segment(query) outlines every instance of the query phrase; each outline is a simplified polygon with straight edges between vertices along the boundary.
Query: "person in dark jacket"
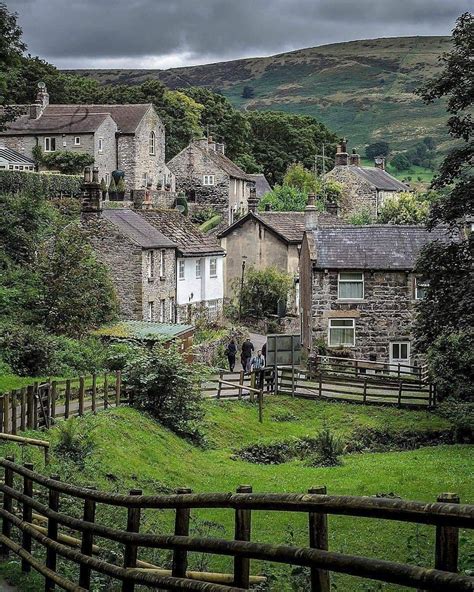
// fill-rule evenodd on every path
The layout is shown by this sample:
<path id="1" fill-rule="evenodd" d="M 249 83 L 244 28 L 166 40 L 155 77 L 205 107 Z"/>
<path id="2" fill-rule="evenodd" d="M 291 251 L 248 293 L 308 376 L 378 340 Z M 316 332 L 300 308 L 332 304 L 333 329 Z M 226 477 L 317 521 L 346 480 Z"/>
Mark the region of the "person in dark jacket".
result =
<path id="1" fill-rule="evenodd" d="M 250 362 L 252 357 L 252 353 L 254 350 L 254 346 L 248 337 L 244 342 L 242 346 L 241 353 L 241 359 L 242 367 L 245 372 L 250 372 Z"/>
<path id="2" fill-rule="evenodd" d="M 230 371 L 233 373 L 236 361 L 237 346 L 234 339 L 232 338 L 226 349 L 226 354 L 228 361 Z"/>

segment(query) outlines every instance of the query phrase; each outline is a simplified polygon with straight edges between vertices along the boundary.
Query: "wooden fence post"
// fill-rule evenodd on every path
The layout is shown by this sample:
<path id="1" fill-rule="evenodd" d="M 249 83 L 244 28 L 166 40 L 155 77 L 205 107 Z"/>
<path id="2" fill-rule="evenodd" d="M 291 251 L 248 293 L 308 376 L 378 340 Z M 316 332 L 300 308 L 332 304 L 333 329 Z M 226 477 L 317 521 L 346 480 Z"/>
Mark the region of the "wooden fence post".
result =
<path id="1" fill-rule="evenodd" d="M 135 533 L 139 533 L 141 511 L 139 507 L 128 507 L 127 528 L 127 532 Z M 136 544 L 132 543 L 126 543 L 124 551 L 124 568 L 129 568 L 127 567 L 136 568 L 137 555 L 138 549 Z M 134 582 L 126 579 L 122 583 L 122 592 L 134 592 L 135 586 Z M 130 496 L 138 496 L 142 495 L 142 490 L 135 489 L 130 491 Z"/>
<path id="2" fill-rule="evenodd" d="M 104 409 L 108 409 L 108 376 L 106 372 L 104 375 L 103 394 L 103 403 Z"/>
<path id="3" fill-rule="evenodd" d="M 250 387 L 253 389 L 255 389 L 256 385 L 256 375 L 255 371 L 252 371 L 250 375 Z M 250 395 L 250 400 L 253 404 L 255 400 L 255 395 L 253 390 L 251 390 L 249 391 Z"/>
<path id="4" fill-rule="evenodd" d="M 37 430 L 39 426 L 38 421 L 38 411 L 39 389 L 39 383 L 36 381 L 34 384 L 33 406 L 33 416 L 34 414 L 33 423 L 33 428 Z"/>
<path id="5" fill-rule="evenodd" d="M 91 407 L 92 413 L 96 414 L 96 406 L 97 386 L 97 376 L 95 372 L 92 376 L 92 402 Z"/>
<path id="6" fill-rule="evenodd" d="M 7 433 L 11 433 L 10 418 L 10 395 L 9 393 L 5 393 L 3 397 L 3 416 L 4 432 Z"/>
<path id="7" fill-rule="evenodd" d="M 322 370 L 320 370 L 319 373 L 319 398 L 323 397 L 322 396 Z"/>
<path id="8" fill-rule="evenodd" d="M 13 489 L 13 471 L 11 468 L 5 467 L 4 478 L 4 484 L 9 487 Z M 2 523 L 2 533 L 6 538 L 11 538 L 11 522 L 4 516 Z M 3 509 L 7 512 L 12 513 L 12 499 L 10 495 L 3 491 Z M 9 549 L 6 545 L 2 545 L 1 550 L 1 555 L 6 558 L 9 554 Z M 6 460 L 14 462 L 14 456 L 7 456 Z"/>
<path id="9" fill-rule="evenodd" d="M 49 547 L 48 546 L 46 554 L 46 567 L 53 571 L 56 571 L 57 563 L 57 554 L 55 550 Z M 48 518 L 47 537 L 57 542 L 58 534 L 58 521 L 50 517 Z M 59 507 L 59 492 L 51 487 L 49 490 L 49 508 L 53 511 L 58 513 Z M 45 592 L 51 592 L 55 587 L 54 581 L 46 577 L 45 580 Z M 52 475 L 51 479 L 58 481 L 60 480 L 59 475 Z"/>
<path id="10" fill-rule="evenodd" d="M 34 414 L 33 410 L 34 406 L 34 388 L 31 384 L 27 388 L 27 429 L 33 429 L 34 418 Z"/>
<path id="11" fill-rule="evenodd" d="M 17 433 L 17 399 L 18 391 L 14 390 L 11 393 L 11 433 L 14 435 L 18 434 Z"/>
<path id="12" fill-rule="evenodd" d="M 84 503 L 83 516 L 83 520 L 87 522 L 95 523 L 96 504 L 95 500 L 91 499 L 85 498 Z M 83 531 L 82 536 L 81 549 L 81 553 L 88 556 L 92 556 L 93 542 L 93 532 Z M 87 590 L 90 588 L 91 570 L 90 566 L 84 564 L 80 564 L 79 586 Z M 92 491 L 96 489 L 95 487 L 87 487 Z"/>
<path id="13" fill-rule="evenodd" d="M 3 413 L 3 395 L 0 395 L 0 431 L 6 433 L 5 428 L 4 430 Z"/>
<path id="14" fill-rule="evenodd" d="M 436 533 L 435 560 L 435 569 L 456 573 L 458 569 L 459 531 L 458 527 L 448 526 L 436 526 Z M 437 501 L 442 503 L 459 504 L 460 500 L 459 495 L 452 493 L 443 493 L 438 496 Z"/>
<path id="15" fill-rule="evenodd" d="M 246 541 L 250 541 L 251 537 L 251 510 L 247 509 L 236 509 L 235 514 L 235 540 Z M 233 585 L 245 589 L 249 588 L 250 570 L 250 559 L 245 557 L 234 557 L 234 580 Z M 237 493 L 252 493 L 252 487 L 247 485 L 242 485 L 237 488 Z"/>
<path id="16" fill-rule="evenodd" d="M 364 380 L 363 393 L 363 403 L 366 403 L 367 397 L 367 379 L 365 376 Z"/>
<path id="17" fill-rule="evenodd" d="M 84 377 L 81 376 L 79 379 L 79 383 L 78 404 L 78 414 L 80 417 L 84 415 L 84 400 L 85 390 L 84 381 Z"/>
<path id="18" fill-rule="evenodd" d="M 24 475 L 23 482 L 23 494 L 31 499 L 33 495 L 33 481 L 28 477 Z M 22 518 L 24 522 L 32 523 L 32 507 L 27 503 L 23 502 L 22 507 Z M 31 553 L 32 544 L 31 543 L 31 535 L 24 530 L 22 533 L 22 547 L 29 553 Z M 28 573 L 31 571 L 31 566 L 25 559 L 21 559 L 21 568 L 23 572 Z M 25 463 L 24 467 L 30 471 L 34 471 L 34 465 L 30 463 Z"/>
<path id="19" fill-rule="evenodd" d="M 314 512 L 309 512 L 309 543 L 312 548 L 324 550 L 328 551 L 328 529 L 327 514 Z M 318 568 L 311 568 L 311 592 L 330 592 L 330 577 L 328 571 Z M 320 494 L 324 495 L 328 492 L 325 486 L 313 488 L 308 489 L 308 494 Z"/>
<path id="20" fill-rule="evenodd" d="M 70 405 L 71 393 L 71 380 L 67 378 L 66 382 L 65 393 L 65 409 L 64 414 L 65 420 L 69 418 Z"/>
<path id="21" fill-rule="evenodd" d="M 175 527 L 174 534 L 177 536 L 189 536 L 190 508 L 177 508 L 175 518 Z M 183 549 L 176 549 L 173 551 L 172 574 L 173 577 L 179 577 L 183 578 L 186 576 L 187 564 L 187 551 Z M 177 494 L 188 494 L 192 493 L 192 490 L 188 488 L 181 488 L 176 491 Z"/>
<path id="22" fill-rule="evenodd" d="M 402 394 L 403 384 L 401 380 L 400 380 L 399 384 L 398 399 L 398 407 L 401 407 L 402 403 Z"/>
<path id="23" fill-rule="evenodd" d="M 116 407 L 120 406 L 121 390 L 121 371 L 117 370 L 116 374 L 115 389 L 115 399 Z"/>
<path id="24" fill-rule="evenodd" d="M 216 398 L 219 399 L 221 398 L 222 383 L 221 382 L 223 379 L 223 373 L 221 370 L 219 373 L 218 386 L 218 388 Z"/>
<path id="25" fill-rule="evenodd" d="M 20 415 L 20 431 L 24 431 L 26 427 L 26 403 L 27 391 L 25 386 L 21 390 L 21 394 Z"/>
<path id="26" fill-rule="evenodd" d="M 56 415 L 56 410 L 57 388 L 57 381 L 52 381 L 51 386 L 51 402 L 50 417 L 53 422 L 54 422 Z"/>
<path id="27" fill-rule="evenodd" d="M 260 388 L 260 390 L 258 394 L 258 398 L 259 416 L 259 423 L 263 423 L 263 388 Z"/>
<path id="28" fill-rule="evenodd" d="M 244 382 L 245 375 L 243 370 L 241 370 L 239 376 L 239 384 L 243 386 Z M 242 386 L 239 386 L 238 395 L 238 399 L 241 400 L 242 398 Z"/>

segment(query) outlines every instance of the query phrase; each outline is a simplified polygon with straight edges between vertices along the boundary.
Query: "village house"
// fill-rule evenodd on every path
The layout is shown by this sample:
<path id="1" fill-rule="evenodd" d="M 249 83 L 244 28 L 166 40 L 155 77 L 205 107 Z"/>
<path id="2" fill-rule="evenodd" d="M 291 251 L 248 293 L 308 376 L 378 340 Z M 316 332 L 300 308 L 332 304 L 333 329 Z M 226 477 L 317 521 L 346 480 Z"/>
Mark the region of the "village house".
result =
<path id="1" fill-rule="evenodd" d="M 200 210 L 206 208 L 212 208 L 223 216 L 225 223 L 230 224 L 238 217 L 247 212 L 247 202 L 250 195 L 250 189 L 255 183 L 254 179 L 229 159 L 225 155 L 225 146 L 221 143 L 216 143 L 210 138 L 203 138 L 192 142 L 184 149 L 168 162 L 167 166 L 176 177 L 176 190 L 185 193 L 191 210 Z"/>
<path id="2" fill-rule="evenodd" d="M 7 125 L 6 129 L 0 132 L 0 143 L 29 159 L 33 159 L 33 150 L 38 145 L 46 155 L 60 150 L 90 154 L 99 170 L 99 180 L 103 178 L 108 187 L 112 171 L 119 170 L 124 171 L 127 190 L 169 185 L 173 182 L 170 172 L 165 165 L 165 129 L 152 104 L 114 105 L 78 105 L 50 104 L 48 92 L 44 83 L 39 83 L 37 97 L 35 104 L 23 106 L 24 113 Z"/>
<path id="3" fill-rule="evenodd" d="M 320 224 L 314 203 L 310 202 L 305 212 L 305 231 L 302 245 L 300 263 L 300 297 L 302 342 L 306 351 L 311 352 L 321 344 L 333 351 L 346 350 L 353 357 L 395 364 L 413 364 L 418 359 L 413 342 L 413 324 L 417 302 L 424 297 L 426 283 L 414 273 L 416 259 L 422 247 L 432 240 L 446 240 L 446 231 L 440 230 L 429 232 L 421 226 L 381 225 L 325 227 Z"/>
<path id="4" fill-rule="evenodd" d="M 339 207 L 339 215 L 345 218 L 357 212 L 367 211 L 375 220 L 385 200 L 410 191 L 409 187 L 388 173 L 385 169 L 385 160 L 382 156 L 376 158 L 374 167 L 361 166 L 360 157 L 354 150 L 350 156 L 347 152 L 347 141 L 345 137 L 337 147 L 334 168 L 325 175 L 325 179 L 340 182 L 343 189 Z"/>
<path id="5" fill-rule="evenodd" d="M 118 297 L 120 308 L 120 315 L 123 320 L 152 321 L 163 323 L 187 322 L 191 320 L 196 310 L 203 308 L 212 316 L 221 313 L 223 298 L 223 263 L 224 251 L 212 237 L 205 236 L 185 217 L 176 210 L 164 210 L 140 209 L 149 207 L 149 203 L 139 204 L 135 210 L 127 207 L 108 209 L 101 199 L 96 167 L 91 180 L 90 169 L 86 169 L 81 217 L 81 227 L 86 234 L 98 257 L 109 269 Z"/>

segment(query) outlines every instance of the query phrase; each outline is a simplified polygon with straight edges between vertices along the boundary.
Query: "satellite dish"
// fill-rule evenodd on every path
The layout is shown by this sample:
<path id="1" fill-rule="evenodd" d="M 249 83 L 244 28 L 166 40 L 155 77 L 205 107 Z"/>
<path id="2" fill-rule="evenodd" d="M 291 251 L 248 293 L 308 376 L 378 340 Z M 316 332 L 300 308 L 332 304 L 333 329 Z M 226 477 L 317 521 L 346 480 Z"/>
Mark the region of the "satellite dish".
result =
<path id="1" fill-rule="evenodd" d="M 37 85 L 39 89 L 43 89 L 42 90 L 46 88 L 46 84 L 43 82 L 42 81 L 38 82 L 38 85 Z"/>
<path id="2" fill-rule="evenodd" d="M 176 207 L 177 210 L 181 213 L 183 213 L 185 210 L 185 206 L 180 204 L 179 203 Z"/>

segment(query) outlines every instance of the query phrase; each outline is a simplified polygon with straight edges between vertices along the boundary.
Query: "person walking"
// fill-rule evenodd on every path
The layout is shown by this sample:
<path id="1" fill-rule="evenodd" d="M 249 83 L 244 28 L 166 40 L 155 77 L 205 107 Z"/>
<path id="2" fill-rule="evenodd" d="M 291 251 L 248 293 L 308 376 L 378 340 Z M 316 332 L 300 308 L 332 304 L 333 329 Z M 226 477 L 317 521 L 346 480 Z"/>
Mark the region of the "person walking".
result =
<path id="1" fill-rule="evenodd" d="M 251 368 L 251 363 L 252 353 L 255 349 L 253 344 L 248 337 L 242 345 L 241 352 L 241 361 L 244 372 L 249 373 Z"/>
<path id="2" fill-rule="evenodd" d="M 258 388 L 262 389 L 263 387 L 264 372 L 265 364 L 265 358 L 263 355 L 261 350 L 257 350 L 257 355 L 251 359 L 251 371 L 255 372 L 256 376 L 256 383 Z"/>
<path id="3" fill-rule="evenodd" d="M 236 360 L 237 346 L 234 338 L 232 338 L 229 344 L 228 344 L 225 352 L 227 357 L 230 371 L 233 372 L 235 367 Z"/>

